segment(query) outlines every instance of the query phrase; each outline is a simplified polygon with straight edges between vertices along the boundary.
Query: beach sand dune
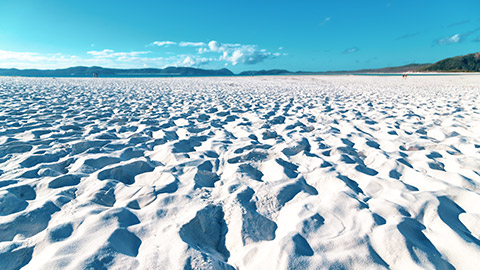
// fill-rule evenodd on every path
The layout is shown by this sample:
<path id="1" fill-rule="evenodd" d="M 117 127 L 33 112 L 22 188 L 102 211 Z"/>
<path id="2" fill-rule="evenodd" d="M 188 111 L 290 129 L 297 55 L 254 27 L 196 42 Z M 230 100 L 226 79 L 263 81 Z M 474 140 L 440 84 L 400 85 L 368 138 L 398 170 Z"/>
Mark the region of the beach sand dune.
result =
<path id="1" fill-rule="evenodd" d="M 375 269 L 476 269 L 480 261 L 480 75 L 459 76 L 411 76 L 406 80 L 393 76 L 316 76 L 122 79 L 118 78 L 0 78 L 0 269 Z"/>

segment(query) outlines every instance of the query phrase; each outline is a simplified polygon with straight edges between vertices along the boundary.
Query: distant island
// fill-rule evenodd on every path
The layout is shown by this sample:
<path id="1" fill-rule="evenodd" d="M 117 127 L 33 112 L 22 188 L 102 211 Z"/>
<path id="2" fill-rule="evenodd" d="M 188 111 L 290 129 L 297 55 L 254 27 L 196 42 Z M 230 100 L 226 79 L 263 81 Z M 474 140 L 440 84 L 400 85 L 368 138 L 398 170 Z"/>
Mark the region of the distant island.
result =
<path id="1" fill-rule="evenodd" d="M 95 75 L 108 77 L 123 76 L 199 76 L 230 76 L 235 74 L 227 69 L 211 70 L 186 67 L 168 67 L 163 69 L 153 68 L 131 69 L 124 69 L 106 68 L 95 66 L 90 67 L 78 66 L 62 69 L 45 70 L 33 69 L 0 69 L 0 75 L 7 76 L 30 76 L 53 77 L 57 76 L 60 77 L 90 77 Z"/>
<path id="2" fill-rule="evenodd" d="M 281 70 L 277 69 L 271 70 L 247 71 L 242 72 L 238 75 L 253 75 L 257 76 L 264 75 L 314 75 L 339 74 L 351 74 L 374 73 L 399 73 L 412 72 L 417 71 L 423 68 L 430 66 L 432 64 L 410 64 L 402 66 L 394 67 L 389 67 L 373 69 L 367 69 L 343 71 L 335 71 L 317 72 L 301 71 L 293 72 L 286 70 Z"/>
<path id="3" fill-rule="evenodd" d="M 312 75 L 319 74 L 317 75 L 328 74 L 346 74 L 391 73 L 421 72 L 480 72 L 480 52 L 466 55 L 449 58 L 444 59 L 432 64 L 428 63 L 422 64 L 410 64 L 401 66 L 372 69 L 367 69 L 344 71 L 311 72 L 299 71 L 295 72 L 279 69 L 270 70 L 248 71 L 241 72 L 240 75 L 289 75 L 293 74 L 306 75 Z"/>
<path id="4" fill-rule="evenodd" d="M 317 75 L 340 74 L 357 74 L 380 73 L 430 72 L 480 72 L 480 52 L 445 59 L 432 64 L 411 64 L 402 66 L 344 71 L 330 71 L 322 72 L 300 71 L 294 72 L 282 69 L 244 71 L 237 74 L 225 68 L 216 70 L 187 67 L 167 67 L 162 69 L 156 68 L 128 69 L 105 68 L 96 66 L 88 67 L 81 66 L 62 69 L 43 70 L 39 69 L 18 69 L 14 68 L 6 69 L 0 69 L 0 76 L 63 77 L 89 77 L 93 76 L 106 77 L 134 77 L 143 76 L 147 77 L 192 76 L 232 76 L 236 75 L 245 76 L 278 75 Z"/>

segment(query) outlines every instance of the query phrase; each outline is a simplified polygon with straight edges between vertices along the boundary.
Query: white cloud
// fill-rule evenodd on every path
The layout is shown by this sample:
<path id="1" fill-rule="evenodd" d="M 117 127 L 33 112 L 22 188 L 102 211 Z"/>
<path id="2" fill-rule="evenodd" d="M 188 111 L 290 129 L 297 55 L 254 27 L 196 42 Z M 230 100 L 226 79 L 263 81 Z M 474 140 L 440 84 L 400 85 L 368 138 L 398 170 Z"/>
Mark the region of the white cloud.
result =
<path id="1" fill-rule="evenodd" d="M 237 48 L 243 47 L 246 46 L 254 46 L 256 45 L 251 45 L 233 44 L 223 44 L 218 42 L 214 40 L 213 40 L 208 43 L 208 47 L 209 51 L 214 52 L 222 52 L 231 51 Z"/>
<path id="2" fill-rule="evenodd" d="M 210 41 L 208 44 L 209 50 L 214 52 L 218 52 L 220 49 L 220 43 L 219 43 L 216 41 Z"/>
<path id="3" fill-rule="evenodd" d="M 196 50 L 196 54 L 187 55 L 180 64 L 191 66 L 203 65 L 212 62 L 226 62 L 236 66 L 238 63 L 250 65 L 262 62 L 267 59 L 273 59 L 285 54 L 275 53 L 269 52 L 264 49 L 259 49 L 257 45 L 248 45 L 223 43 L 213 40 L 207 43 L 183 41 L 179 42 L 167 41 L 156 41 L 151 44 L 159 46 L 177 45 L 181 47 L 198 47 Z M 197 56 L 206 53 L 218 54 L 217 58 L 207 58 Z M 329 21 L 331 17 L 327 17 L 324 21 Z M 113 52 L 106 52 L 107 56 Z M 283 49 L 281 46 L 279 50 Z"/>
<path id="4" fill-rule="evenodd" d="M 208 43 L 208 48 L 200 48 L 198 51 L 199 54 L 211 52 L 221 54 L 218 58 L 219 61 L 225 61 L 231 63 L 232 65 L 236 65 L 240 63 L 250 65 L 259 63 L 267 59 L 272 59 L 281 55 L 278 53 L 271 53 L 264 49 L 260 49 L 255 45 L 229 44 L 223 44 L 217 41 L 213 40 Z"/>
<path id="5" fill-rule="evenodd" d="M 179 43 L 179 46 L 184 47 L 190 47 L 188 46 L 195 47 L 200 47 L 205 46 L 207 45 L 203 42 L 183 42 L 183 41 Z"/>
<path id="6" fill-rule="evenodd" d="M 18 52 L 10 51 L 0 50 L 0 61 L 11 60 L 31 61 L 40 60 L 46 58 L 41 56 L 37 53 L 27 52 Z"/>
<path id="7" fill-rule="evenodd" d="M 342 52 L 347 54 L 350 53 L 354 53 L 358 51 L 359 49 L 357 47 L 353 47 L 348 49 L 347 49 Z"/>
<path id="8" fill-rule="evenodd" d="M 64 67 L 78 65 L 87 65 L 85 64 L 96 65 L 96 59 L 82 59 L 77 56 L 71 55 L 64 55 L 59 53 L 51 54 L 42 54 L 34 52 L 20 52 L 0 50 L 0 67 L 5 68 L 56 68 L 60 66 Z"/>
<path id="9" fill-rule="evenodd" d="M 480 31 L 480 27 L 478 27 L 474 29 L 466 32 L 460 33 L 455 34 L 451 36 L 449 36 L 435 40 L 436 43 L 440 45 L 451 44 L 455 44 L 463 42 L 468 39 L 469 36 L 479 31 Z"/>
<path id="10" fill-rule="evenodd" d="M 331 21 L 331 17 L 329 16 L 327 17 L 325 17 L 319 25 L 322 26 L 326 24 Z"/>
<path id="11" fill-rule="evenodd" d="M 115 51 L 109 49 L 105 49 L 102 51 L 88 51 L 87 54 L 89 54 L 95 57 L 107 57 L 112 53 Z"/>
<path id="12" fill-rule="evenodd" d="M 0 68 L 62 68 L 76 66 L 98 66 L 120 68 L 156 67 L 177 66 L 186 66 L 193 67 L 208 66 L 208 68 L 240 64 L 251 65 L 282 56 L 287 54 L 278 52 L 270 52 L 264 49 L 260 49 L 257 45 L 250 45 L 223 43 L 213 40 L 208 43 L 200 42 L 187 42 L 157 41 L 151 44 L 159 46 L 177 45 L 184 47 L 190 47 L 191 53 L 181 54 L 167 53 L 161 57 L 156 55 L 150 51 L 140 51 L 118 52 L 111 49 L 95 50 L 91 50 L 81 55 L 66 55 L 58 53 L 54 54 L 30 52 L 20 52 L 0 50 Z"/>
<path id="13" fill-rule="evenodd" d="M 235 65 L 239 63 L 248 64 L 255 64 L 261 62 L 266 59 L 276 57 L 270 53 L 265 50 L 258 50 L 255 46 L 245 45 L 233 50 L 230 55 L 227 53 L 222 56 L 225 59 Z"/>
<path id="14" fill-rule="evenodd" d="M 457 33 L 457 34 L 437 40 L 437 43 L 442 45 L 445 44 L 451 44 L 458 43 L 462 41 L 462 37 L 461 34 Z"/>
<path id="15" fill-rule="evenodd" d="M 157 67 L 172 63 L 178 60 L 176 57 L 167 58 L 157 57 L 142 57 L 140 56 L 149 52 L 116 52 L 107 49 L 102 51 L 93 51 L 87 52 L 88 57 L 80 57 L 76 55 L 64 55 L 59 53 L 53 54 L 43 54 L 32 52 L 20 52 L 0 50 L 0 68 L 18 68 L 22 69 L 27 68 L 39 68 L 43 69 L 54 68 L 63 68 L 75 66 L 100 66 L 107 67 L 130 68 L 145 66 Z"/>
<path id="16" fill-rule="evenodd" d="M 147 54 L 151 52 L 149 51 L 143 51 L 123 52 L 116 52 L 112 50 L 108 49 L 105 49 L 101 51 L 88 51 L 87 54 L 89 54 L 96 58 L 117 58 L 122 59 L 133 58 L 143 54 Z"/>
<path id="17" fill-rule="evenodd" d="M 191 56 L 187 56 L 187 58 L 186 56 L 182 63 L 183 66 L 191 66 L 195 64 L 195 63 L 194 59 Z"/>
<path id="18" fill-rule="evenodd" d="M 215 61 L 215 59 L 213 58 L 199 57 L 188 55 L 183 59 L 183 60 L 180 64 L 180 66 L 189 67 L 199 67 L 210 63 Z"/>
<path id="19" fill-rule="evenodd" d="M 95 65 L 97 60 L 95 59 L 82 59 L 77 56 L 69 55 L 63 55 L 58 53 L 54 54 L 42 54 L 34 52 L 20 52 L 0 50 L 0 67 L 5 68 L 51 68 L 66 67 L 78 65 Z"/>
<path id="20" fill-rule="evenodd" d="M 162 46 L 167 47 L 171 45 L 177 45 L 183 47 L 200 47 L 205 46 L 207 45 L 203 42 L 195 42 L 183 41 L 176 43 L 178 42 L 170 41 L 155 41 L 150 45 L 154 45 L 162 47 Z"/>
<path id="21" fill-rule="evenodd" d="M 160 46 L 166 46 L 166 47 L 170 45 L 174 45 L 178 44 L 176 42 L 168 41 L 155 41 L 151 44 L 153 45 Z"/>

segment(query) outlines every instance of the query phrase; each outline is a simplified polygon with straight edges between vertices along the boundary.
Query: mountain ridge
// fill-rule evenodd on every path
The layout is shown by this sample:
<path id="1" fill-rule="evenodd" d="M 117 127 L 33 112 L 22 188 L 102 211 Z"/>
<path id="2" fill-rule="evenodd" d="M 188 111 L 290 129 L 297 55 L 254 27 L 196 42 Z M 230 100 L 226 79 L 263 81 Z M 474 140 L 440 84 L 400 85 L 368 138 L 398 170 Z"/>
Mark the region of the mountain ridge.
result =
<path id="1" fill-rule="evenodd" d="M 439 61 L 429 66 L 422 69 L 421 71 L 435 71 L 446 72 L 444 71 L 453 72 L 480 72 L 480 52 L 469 54 L 466 55 L 447 58 Z"/>

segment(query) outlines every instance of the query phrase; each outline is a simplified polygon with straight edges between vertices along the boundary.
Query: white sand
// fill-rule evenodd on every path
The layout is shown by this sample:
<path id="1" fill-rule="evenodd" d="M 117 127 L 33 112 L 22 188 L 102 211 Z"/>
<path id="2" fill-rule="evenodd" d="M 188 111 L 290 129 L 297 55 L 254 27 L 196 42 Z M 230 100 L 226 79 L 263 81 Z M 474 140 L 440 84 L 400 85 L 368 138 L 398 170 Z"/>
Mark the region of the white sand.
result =
<path id="1" fill-rule="evenodd" d="M 0 78 L 0 269 L 104 269 L 303 269 L 421 269 L 479 269 L 480 255 L 480 76 L 401 77 L 347 76 L 128 79 L 102 79 Z"/>

